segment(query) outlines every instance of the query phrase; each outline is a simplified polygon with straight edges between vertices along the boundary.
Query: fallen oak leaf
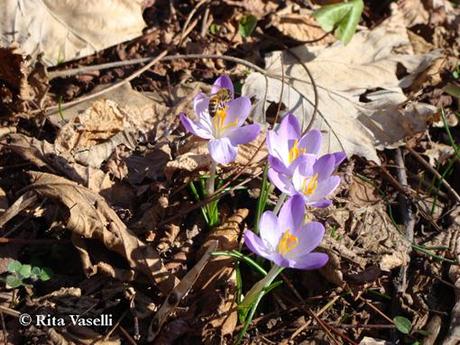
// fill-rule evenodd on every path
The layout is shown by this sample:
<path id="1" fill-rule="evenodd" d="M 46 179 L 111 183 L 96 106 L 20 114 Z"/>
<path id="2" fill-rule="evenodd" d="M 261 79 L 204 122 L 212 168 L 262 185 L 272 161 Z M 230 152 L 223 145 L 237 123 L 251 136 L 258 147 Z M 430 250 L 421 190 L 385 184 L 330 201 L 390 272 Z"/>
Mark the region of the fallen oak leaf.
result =
<path id="1" fill-rule="evenodd" d="M 68 208 L 69 216 L 66 227 L 75 234 L 87 238 L 99 240 L 109 249 L 124 257 L 132 268 L 142 272 L 164 293 L 168 293 L 176 283 L 176 279 L 166 271 L 158 254 L 155 250 L 138 239 L 125 225 L 107 203 L 103 197 L 84 187 L 66 179 L 52 174 L 36 172 L 29 172 L 34 181 L 27 189 L 36 193 L 40 196 L 59 202 Z"/>
<path id="2" fill-rule="evenodd" d="M 356 34 L 351 42 L 346 46 L 338 42 L 329 47 L 319 47 L 299 46 L 291 50 L 309 70 L 315 82 L 318 95 L 317 117 L 311 118 L 315 108 L 315 99 L 314 90 L 304 66 L 288 52 L 275 52 L 266 58 L 267 72 L 273 75 L 282 75 L 281 62 L 284 68 L 286 82 L 281 102 L 286 106 L 287 110 L 298 116 L 305 127 L 313 120 L 312 127 L 323 131 L 324 151 L 344 151 L 350 157 L 355 154 L 379 163 L 376 150 L 400 145 L 403 138 L 425 130 L 437 108 L 427 104 L 410 102 L 402 90 L 411 86 L 419 75 L 441 56 L 439 50 L 422 55 L 412 55 L 410 43 L 402 18 L 394 7 L 395 14 L 371 31 L 362 31 Z M 265 123 L 264 110 L 270 102 L 280 102 L 282 83 L 278 77 L 268 77 L 254 71 L 247 77 L 242 90 L 243 96 L 254 97 L 257 101 L 254 111 L 254 120 Z M 396 72 L 398 64 L 406 68 L 408 74 L 399 80 Z M 407 49 L 407 54 L 395 53 L 395 49 L 403 49 Z"/>

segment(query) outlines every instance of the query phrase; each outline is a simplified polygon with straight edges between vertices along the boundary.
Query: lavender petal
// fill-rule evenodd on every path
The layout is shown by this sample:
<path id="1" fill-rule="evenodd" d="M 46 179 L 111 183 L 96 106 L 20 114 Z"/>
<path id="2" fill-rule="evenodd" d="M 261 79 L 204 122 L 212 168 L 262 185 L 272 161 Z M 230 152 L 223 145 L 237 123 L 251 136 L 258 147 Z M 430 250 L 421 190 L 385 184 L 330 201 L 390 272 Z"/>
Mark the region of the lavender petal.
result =
<path id="1" fill-rule="evenodd" d="M 212 132 L 207 128 L 198 122 L 191 121 L 184 113 L 180 113 L 180 120 L 185 129 L 195 135 L 204 139 L 212 139 L 213 137 Z"/>
<path id="2" fill-rule="evenodd" d="M 200 92 L 194 97 L 193 102 L 193 106 L 195 113 L 200 117 L 203 113 L 208 112 L 209 102 L 209 97 L 207 97 L 204 93 Z"/>
<path id="3" fill-rule="evenodd" d="M 302 226 L 304 222 L 305 210 L 305 203 L 302 197 L 298 195 L 294 195 L 294 196 L 288 199 L 283 205 L 280 211 L 278 221 L 279 226 L 282 232 L 289 230 L 293 234 L 297 232 Z"/>
<path id="4" fill-rule="evenodd" d="M 335 169 L 335 156 L 332 154 L 326 154 L 319 158 L 315 163 L 313 169 L 316 174 L 318 174 L 318 181 L 320 181 L 327 178 L 331 176 Z"/>
<path id="5" fill-rule="evenodd" d="M 325 231 L 324 227 L 321 223 L 317 222 L 310 222 L 298 228 L 296 228 L 297 230 L 293 232 L 293 235 L 297 236 L 299 241 L 299 245 L 289 253 L 289 257 L 293 259 L 300 256 L 303 256 L 311 252 L 317 247 L 318 247 L 323 239 Z"/>
<path id="6" fill-rule="evenodd" d="M 322 138 L 321 133 L 319 130 L 314 129 L 309 131 L 300 139 L 299 143 L 299 147 L 306 150 L 305 154 L 306 153 L 317 155 L 320 151 Z"/>
<path id="7" fill-rule="evenodd" d="M 227 116 L 225 120 L 225 125 L 233 124 L 238 127 L 242 126 L 250 113 L 251 107 L 251 103 L 249 97 L 239 97 L 227 103 L 228 108 L 227 111 Z"/>
<path id="8" fill-rule="evenodd" d="M 282 235 L 282 230 L 281 232 L 278 226 L 278 219 L 272 211 L 267 211 L 262 214 L 259 223 L 259 228 L 260 236 L 265 244 L 269 244 L 272 250 L 275 250 Z"/>
<path id="9" fill-rule="evenodd" d="M 260 131 L 260 124 L 251 124 L 243 127 L 235 128 L 224 134 L 229 139 L 233 146 L 235 146 L 248 143 L 256 139 Z"/>
<path id="10" fill-rule="evenodd" d="M 289 260 L 289 267 L 299 269 L 305 270 L 309 270 L 318 269 L 322 267 L 327 263 L 329 258 L 327 254 L 317 252 L 313 252 L 301 257 L 299 257 L 294 260 Z"/>
<path id="11" fill-rule="evenodd" d="M 294 187 L 291 182 L 289 177 L 274 170 L 274 169 L 270 168 L 268 172 L 268 176 L 270 181 L 281 191 L 289 195 L 293 195 L 295 192 Z"/>
<path id="12" fill-rule="evenodd" d="M 233 146 L 228 138 L 221 138 L 219 139 L 213 139 L 208 142 L 208 148 L 211 156 L 214 161 L 221 164 L 227 164 L 234 161 L 237 155 L 237 147 Z"/>
<path id="13" fill-rule="evenodd" d="M 244 242 L 247 247 L 254 253 L 267 259 L 272 260 L 273 256 L 273 253 L 269 251 L 269 250 L 265 245 L 260 237 L 259 237 L 253 232 L 249 230 L 245 230 L 247 231 L 244 231 Z"/>

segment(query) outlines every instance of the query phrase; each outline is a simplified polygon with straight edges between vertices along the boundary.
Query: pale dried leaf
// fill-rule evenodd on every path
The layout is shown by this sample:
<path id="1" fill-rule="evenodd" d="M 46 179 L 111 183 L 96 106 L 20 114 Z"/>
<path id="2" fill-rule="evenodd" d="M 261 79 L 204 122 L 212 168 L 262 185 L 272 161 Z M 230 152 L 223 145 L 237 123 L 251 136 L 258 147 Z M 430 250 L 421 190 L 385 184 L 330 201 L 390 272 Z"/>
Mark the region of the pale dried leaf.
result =
<path id="1" fill-rule="evenodd" d="M 409 27 L 419 24 L 428 24 L 429 18 L 429 13 L 425 8 L 421 0 L 399 0 L 397 3 L 403 15 L 405 24 Z"/>
<path id="2" fill-rule="evenodd" d="M 70 152 L 77 162 L 90 167 L 99 168 L 104 161 L 108 159 L 119 145 L 123 145 L 132 150 L 136 147 L 138 138 L 142 135 L 147 135 L 153 132 L 156 137 L 163 136 L 164 132 L 170 130 L 177 119 L 167 107 L 145 96 L 127 85 L 106 96 L 112 96 L 116 100 L 102 98 L 85 105 L 87 109 L 80 105 L 65 110 L 65 117 L 71 120 L 61 128 L 56 138 L 55 145 L 61 152 Z"/>
<path id="3" fill-rule="evenodd" d="M 359 344 L 360 345 L 391 345 L 391 343 L 385 340 L 377 339 L 378 338 L 369 337 L 365 336 Z"/>
<path id="4" fill-rule="evenodd" d="M 49 65 L 55 65 L 62 62 L 89 55 L 108 47 L 141 35 L 142 30 L 145 25 L 142 16 L 141 0 L 106 0 L 98 1 L 84 0 L 80 1 L 62 0 L 44 0 L 40 1 L 30 0 L 6 0 L 0 15 L 0 45 L 7 46 L 14 42 L 19 43 L 27 54 L 33 56 L 43 53 L 43 60 Z"/>
<path id="5" fill-rule="evenodd" d="M 299 41 L 311 41 L 316 40 L 322 37 L 326 34 L 324 31 L 316 21 L 312 15 L 313 11 L 305 8 L 302 8 L 296 5 L 290 5 L 272 15 L 271 19 L 271 24 L 285 35 L 293 38 Z M 329 35 L 320 41 L 311 44 L 328 44 L 336 41 L 333 35 Z"/>
<path id="6" fill-rule="evenodd" d="M 69 216 L 66 226 L 69 230 L 83 238 L 95 239 L 100 241 L 109 249 L 124 257 L 132 268 L 142 272 L 149 278 L 166 294 L 175 285 L 175 278 L 166 271 L 158 254 L 151 246 L 147 246 L 131 232 L 101 196 L 82 186 L 58 176 L 46 173 L 30 172 L 35 182 L 29 187 L 39 195 L 56 201 L 68 208 Z"/>
<path id="7" fill-rule="evenodd" d="M 405 25 L 395 9 L 395 14 L 371 31 L 363 31 L 356 34 L 347 46 L 339 42 L 327 48 L 319 47 L 301 46 L 293 49 L 294 53 L 303 61 L 310 71 L 316 83 L 319 97 L 318 113 L 312 127 L 322 130 L 324 141 L 323 148 L 324 152 L 345 151 L 349 157 L 355 154 L 379 163 L 376 148 L 394 147 L 405 137 L 424 130 L 436 109 L 426 104 L 409 102 L 401 89 L 410 87 L 419 74 L 428 68 L 441 54 L 436 51 L 423 55 L 412 55 Z M 290 111 L 299 117 L 305 126 L 310 122 L 314 106 L 313 90 L 309 77 L 301 64 L 288 53 L 276 52 L 266 59 L 267 71 L 273 75 L 282 76 L 280 60 L 282 55 L 286 78 L 289 83 L 284 88 L 282 101 Z M 263 110 L 268 104 L 263 104 L 266 88 L 265 76 L 257 72 L 249 75 L 243 87 L 243 94 L 258 99 L 254 112 L 255 120 L 265 122 Z M 279 102 L 281 91 L 281 80 L 276 77 L 268 77 L 267 102 Z M 398 63 L 406 68 L 408 75 L 399 80 L 396 74 Z M 394 53 L 396 47 L 400 52 L 402 47 L 406 54 Z"/>

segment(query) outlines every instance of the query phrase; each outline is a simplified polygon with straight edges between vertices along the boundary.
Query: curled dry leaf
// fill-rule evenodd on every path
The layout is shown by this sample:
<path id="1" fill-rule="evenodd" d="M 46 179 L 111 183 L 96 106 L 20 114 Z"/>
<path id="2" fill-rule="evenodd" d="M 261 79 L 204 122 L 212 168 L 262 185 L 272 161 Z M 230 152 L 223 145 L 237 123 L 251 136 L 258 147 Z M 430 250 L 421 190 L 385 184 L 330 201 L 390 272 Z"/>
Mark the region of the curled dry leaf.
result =
<path id="1" fill-rule="evenodd" d="M 305 8 L 302 8 L 297 5 L 291 5 L 273 14 L 271 18 L 271 24 L 285 35 L 299 41 L 312 41 L 317 40 L 327 34 L 324 31 L 316 21 L 312 15 L 313 11 Z M 334 35 L 329 35 L 317 42 L 311 43 L 312 44 L 327 44 L 335 41 Z"/>
<path id="2" fill-rule="evenodd" d="M 320 47 L 300 46 L 291 50 L 305 65 L 311 73 L 318 91 L 318 104 L 317 115 L 311 127 L 322 130 L 324 140 L 323 151 L 345 151 L 348 156 L 358 155 L 379 163 L 376 149 L 397 146 L 404 137 L 425 130 L 436 109 L 428 104 L 410 103 L 402 90 L 411 86 L 416 78 L 441 56 L 437 50 L 424 55 L 413 55 L 404 22 L 398 14 L 397 9 L 393 7 L 395 12 L 391 17 L 371 31 L 363 31 L 355 34 L 351 42 L 346 46 L 338 42 L 329 47 Z M 275 52 L 266 58 L 266 68 L 270 74 L 267 88 L 265 76 L 257 72 L 251 73 L 247 78 L 242 91 L 243 95 L 256 98 L 257 102 L 254 112 L 255 120 L 265 122 L 264 110 L 269 102 L 279 102 L 282 87 L 281 76 L 281 62 L 284 66 L 285 80 L 289 83 L 284 85 L 284 89 L 282 101 L 287 109 L 299 117 L 305 126 L 311 122 L 314 108 L 314 90 L 304 66 L 287 52 Z M 404 66 L 408 73 L 399 80 L 396 72 L 398 64 Z M 404 53 L 395 53 L 395 49 L 403 49 Z M 266 94 L 267 104 L 263 103 Z"/>
<path id="3" fill-rule="evenodd" d="M 3 10 L 0 14 L 0 45 L 8 46 L 13 42 L 19 43 L 28 55 L 36 56 L 43 53 L 43 59 L 49 65 L 55 65 L 61 62 L 88 55 L 108 47 L 141 35 L 142 30 L 145 25 L 142 16 L 141 0 L 130 1 L 124 0 L 81 1 L 61 0 L 45 0 L 41 1 L 29 0 L 7 0 L 3 5 Z"/>
<path id="4" fill-rule="evenodd" d="M 24 159 L 30 162 L 39 168 L 45 168 L 53 172 L 58 172 L 72 180 L 85 186 L 93 191 L 98 192 L 109 189 L 113 184 L 108 174 L 99 169 L 91 167 L 87 167 L 74 161 L 76 160 L 67 152 L 58 150 L 56 146 L 44 140 L 43 141 L 20 134 L 13 134 L 7 137 L 8 141 L 2 148 L 7 148 L 19 155 Z"/>
<path id="5" fill-rule="evenodd" d="M 116 336 L 110 336 L 106 338 L 105 336 L 87 327 L 77 326 L 70 326 L 62 329 L 52 327 L 48 329 L 48 334 L 51 344 L 60 345 L 70 345 L 74 344 L 89 345 L 121 345 L 121 340 Z"/>
<path id="6" fill-rule="evenodd" d="M 119 145 L 123 145 L 132 150 L 136 147 L 138 138 L 142 135 L 147 135 L 154 133 L 156 137 L 162 136 L 167 131 L 171 130 L 177 120 L 169 108 L 133 90 L 129 84 L 106 96 L 115 99 L 99 99 L 88 104 L 75 106 L 65 110 L 66 117 L 71 120 L 60 129 L 55 142 L 56 148 L 61 152 L 68 152 L 81 164 L 92 167 L 99 168 L 104 161 L 108 159 Z M 53 121 L 57 121 L 56 116 Z"/>
<path id="7" fill-rule="evenodd" d="M 88 189 L 64 178 L 51 174 L 35 172 L 29 172 L 33 179 L 33 183 L 29 188 L 40 196 L 45 197 L 60 203 L 68 209 L 69 217 L 66 227 L 75 234 L 84 238 L 95 239 L 100 241 L 109 249 L 124 257 L 132 268 L 143 273 L 154 282 L 163 293 L 169 292 L 175 284 L 175 277 L 171 276 L 165 269 L 158 254 L 152 247 L 148 246 L 138 239 L 125 225 L 102 197 Z"/>
<path id="8" fill-rule="evenodd" d="M 12 46 L 7 48 L 0 48 L 0 61 L 4 62 L 0 65 L 0 80 L 4 82 L 6 86 L 0 88 L 0 99 L 2 102 L 2 108 L 5 107 L 4 111 L 8 111 L 12 113 L 24 112 L 39 107 L 44 107 L 49 86 L 47 75 L 44 66 L 39 62 L 33 62 L 25 57 L 20 49 L 16 46 Z"/>

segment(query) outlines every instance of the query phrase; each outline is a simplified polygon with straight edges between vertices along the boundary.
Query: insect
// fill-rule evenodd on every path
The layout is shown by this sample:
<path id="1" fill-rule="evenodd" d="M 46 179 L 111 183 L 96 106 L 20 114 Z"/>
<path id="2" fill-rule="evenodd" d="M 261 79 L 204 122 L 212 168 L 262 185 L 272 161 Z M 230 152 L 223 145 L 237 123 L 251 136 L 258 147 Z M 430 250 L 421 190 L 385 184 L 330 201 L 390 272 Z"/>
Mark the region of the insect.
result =
<path id="1" fill-rule="evenodd" d="M 225 108 L 225 104 L 230 101 L 231 101 L 231 94 L 229 89 L 225 88 L 220 88 L 215 94 L 210 97 L 209 102 L 208 111 L 209 109 L 209 114 L 213 117 L 216 113 L 217 111 Z"/>

